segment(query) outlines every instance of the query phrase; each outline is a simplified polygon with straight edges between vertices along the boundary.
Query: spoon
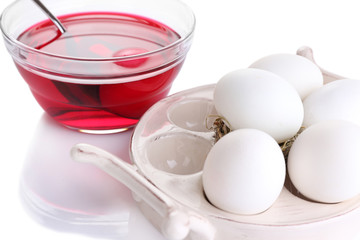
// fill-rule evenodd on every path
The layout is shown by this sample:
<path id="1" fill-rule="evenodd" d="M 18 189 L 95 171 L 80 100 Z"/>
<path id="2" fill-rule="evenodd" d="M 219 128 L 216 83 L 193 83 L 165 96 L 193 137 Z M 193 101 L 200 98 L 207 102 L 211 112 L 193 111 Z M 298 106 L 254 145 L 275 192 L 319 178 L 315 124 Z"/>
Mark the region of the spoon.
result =
<path id="1" fill-rule="evenodd" d="M 87 103 L 90 101 L 97 103 L 99 103 L 98 91 L 99 91 L 97 86 L 84 86 L 80 85 L 78 86 L 74 86 L 70 88 L 68 85 L 61 82 L 56 81 L 52 81 L 55 86 L 62 95 L 66 97 L 70 102 L 76 103 L 80 105 L 85 104 L 82 100 L 86 98 L 85 103 Z M 58 38 L 67 32 L 69 33 L 67 30 L 57 17 L 49 11 L 49 9 L 39 0 L 33 0 L 34 3 L 43 11 L 59 30 L 61 34 L 57 34 L 55 38 Z M 66 43 L 74 52 L 77 49 L 71 48 L 71 43 L 69 46 L 69 41 L 73 41 L 71 37 L 67 37 Z M 53 41 L 55 39 L 50 39 L 52 40 L 42 45 L 45 45 Z"/>
<path id="2" fill-rule="evenodd" d="M 39 0 L 33 0 L 34 3 L 45 13 L 54 24 L 59 30 L 62 34 L 66 32 L 66 29 L 62 24 L 57 17 L 53 15 L 43 3 Z"/>

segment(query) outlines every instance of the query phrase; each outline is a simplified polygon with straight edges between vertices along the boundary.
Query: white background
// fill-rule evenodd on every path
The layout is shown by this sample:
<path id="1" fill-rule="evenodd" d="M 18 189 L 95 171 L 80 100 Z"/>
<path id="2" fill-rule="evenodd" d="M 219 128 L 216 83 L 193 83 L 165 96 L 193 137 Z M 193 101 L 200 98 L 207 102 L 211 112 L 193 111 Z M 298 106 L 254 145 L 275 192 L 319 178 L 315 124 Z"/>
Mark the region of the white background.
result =
<path id="1" fill-rule="evenodd" d="M 163 239 L 142 216 L 132 202 L 129 191 L 96 170 L 91 168 L 69 162 L 68 151 L 72 144 L 82 141 L 100 145 L 126 159 L 127 155 L 129 133 L 111 136 L 97 137 L 71 132 L 60 127 L 44 116 L 43 112 L 33 98 L 27 86 L 16 70 L 2 42 L 0 48 L 0 69 L 1 73 L 0 102 L 0 217 L 0 239 L 24 239 L 29 237 L 39 239 L 111 239 L 111 230 L 102 231 L 102 227 L 71 225 L 60 222 L 38 213 L 25 202 L 20 184 L 24 179 L 40 189 L 40 194 L 67 205 L 81 206 L 85 208 L 97 207 L 99 211 L 108 211 L 113 207 L 125 216 L 114 216 L 129 221 L 129 225 L 118 230 L 126 235 L 119 239 Z M 194 11 L 197 18 L 197 23 L 194 41 L 186 62 L 172 89 L 172 93 L 202 85 L 216 82 L 223 74 L 236 69 L 246 67 L 259 58 L 266 55 L 279 52 L 294 53 L 300 46 L 307 45 L 313 48 L 317 62 L 326 69 L 353 78 L 360 78 L 360 63 L 359 59 L 360 49 L 360 18 L 358 1 L 306 0 L 194 0 L 185 0 Z M 104 190 L 93 181 L 89 175 L 81 174 L 88 172 L 99 175 L 108 186 L 116 189 L 112 192 Z M 65 189 L 77 185 L 87 187 L 89 192 L 84 195 L 76 191 L 70 193 Z M 0 12 L 13 1 L 0 0 Z M 58 190 L 52 189 L 52 184 L 58 185 L 60 180 L 66 182 Z M 79 194 L 80 202 L 70 203 Z M 98 193 L 106 196 L 93 199 Z M 86 202 L 83 196 L 91 196 Z"/>

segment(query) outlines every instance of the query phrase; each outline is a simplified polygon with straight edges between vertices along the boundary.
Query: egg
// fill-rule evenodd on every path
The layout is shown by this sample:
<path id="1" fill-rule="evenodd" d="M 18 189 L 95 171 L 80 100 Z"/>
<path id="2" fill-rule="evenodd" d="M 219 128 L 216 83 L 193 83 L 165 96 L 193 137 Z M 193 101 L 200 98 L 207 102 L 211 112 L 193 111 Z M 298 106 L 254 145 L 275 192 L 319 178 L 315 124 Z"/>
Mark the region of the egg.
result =
<path id="1" fill-rule="evenodd" d="M 321 71 L 317 65 L 311 61 L 304 57 L 298 55 L 292 54 L 274 54 L 261 58 L 249 66 L 252 68 L 256 68 L 265 70 L 270 71 L 282 77 L 291 83 L 297 90 L 301 98 L 303 99 L 316 89 L 320 88 L 323 84 L 323 77 Z"/>
<path id="2" fill-rule="evenodd" d="M 339 119 L 346 120 L 359 124 L 360 124 L 360 80 L 348 79 L 343 79 L 328 83 L 308 96 L 304 101 L 304 119 L 303 124 L 306 128 L 311 125 L 322 121 Z"/>
<path id="3" fill-rule="evenodd" d="M 142 48 L 138 48 L 132 47 L 134 48 L 127 48 L 121 49 L 117 51 L 113 54 L 113 57 L 127 57 L 131 56 L 140 55 L 148 52 L 150 51 Z M 123 60 L 115 62 L 117 65 L 128 68 L 135 68 L 139 67 L 145 63 L 148 59 L 148 57 L 142 56 L 144 57 L 132 58 L 134 59 Z"/>
<path id="4" fill-rule="evenodd" d="M 287 164 L 289 176 L 295 187 L 306 197 L 315 201 L 326 203 L 335 203 L 347 200 L 359 194 L 360 192 L 360 127 L 352 122 L 341 120 L 330 120 L 321 122 L 313 125 L 304 130 L 297 138 L 294 142 L 290 150 Z"/>
<path id="5" fill-rule="evenodd" d="M 214 103 L 217 113 L 226 119 L 232 129 L 249 128 L 256 128 L 269 134 L 279 143 L 280 143 L 294 136 L 300 128 L 303 120 L 303 106 L 300 97 L 294 87 L 282 78 L 275 74 L 264 70 L 248 68 L 250 69 L 240 69 L 229 73 L 222 77 L 215 86 L 214 95 Z"/>
<path id="6" fill-rule="evenodd" d="M 267 134 L 259 130 L 253 129 L 240 129 L 231 132 L 220 139 L 211 149 L 204 164 L 202 180 L 205 194 L 210 202 L 215 206 L 225 211 L 237 214 L 256 214 L 267 210 L 277 199 L 283 187 L 285 176 L 285 161 L 281 149 L 275 140 Z"/>

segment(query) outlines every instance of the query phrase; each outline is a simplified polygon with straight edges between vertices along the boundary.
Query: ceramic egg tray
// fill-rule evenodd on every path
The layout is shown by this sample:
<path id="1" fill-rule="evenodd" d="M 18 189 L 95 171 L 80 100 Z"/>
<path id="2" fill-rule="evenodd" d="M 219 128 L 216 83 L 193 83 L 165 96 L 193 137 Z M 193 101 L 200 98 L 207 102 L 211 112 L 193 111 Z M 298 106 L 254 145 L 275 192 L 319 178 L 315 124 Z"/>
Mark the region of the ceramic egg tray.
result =
<path id="1" fill-rule="evenodd" d="M 210 129 L 216 113 L 212 100 L 215 85 L 207 85 L 178 93 L 160 101 L 147 111 L 138 124 L 134 131 L 131 142 L 130 152 L 133 164 L 128 164 L 115 156 L 99 148 L 85 144 L 76 145 L 72 150 L 72 155 L 75 160 L 93 163 L 123 183 L 133 191 L 134 197 L 145 216 L 169 239 L 218 240 L 222 239 L 281 240 L 320 240 L 357 239 L 360 235 L 358 224 L 360 220 L 360 196 L 347 201 L 335 204 L 324 204 L 311 201 L 302 197 L 287 179 L 279 198 L 268 210 L 256 215 L 238 215 L 223 211 L 212 205 L 207 199 L 203 191 L 202 182 L 202 168 L 207 155 L 214 143 L 214 131 Z"/>

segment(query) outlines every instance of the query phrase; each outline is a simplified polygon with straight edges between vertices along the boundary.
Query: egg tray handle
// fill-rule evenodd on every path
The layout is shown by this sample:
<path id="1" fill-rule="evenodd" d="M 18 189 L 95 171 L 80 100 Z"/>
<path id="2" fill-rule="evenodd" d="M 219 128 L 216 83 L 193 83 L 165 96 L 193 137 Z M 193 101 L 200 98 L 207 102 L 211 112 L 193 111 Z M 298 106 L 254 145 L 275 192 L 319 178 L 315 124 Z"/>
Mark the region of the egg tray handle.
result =
<path id="1" fill-rule="evenodd" d="M 317 64 L 314 58 L 313 49 L 307 46 L 303 46 L 299 48 L 298 49 L 296 53 L 298 55 L 306 58 L 311 61 L 318 66 L 321 71 L 324 80 L 324 84 L 326 84 L 333 81 L 341 79 L 344 79 L 345 77 L 335 74 L 324 69 Z"/>
<path id="2" fill-rule="evenodd" d="M 213 227 L 206 218 L 195 213 L 184 209 L 172 199 L 152 184 L 142 175 L 138 172 L 137 167 L 126 162 L 106 151 L 97 147 L 87 144 L 76 144 L 71 150 L 71 156 L 73 160 L 80 162 L 91 163 L 104 171 L 128 187 L 136 196 L 144 201 L 156 212 L 162 217 L 161 229 L 162 233 L 168 240 L 180 240 L 184 239 L 190 234 L 192 235 L 192 239 L 207 240 L 211 240 L 215 238 L 215 231 Z"/>

